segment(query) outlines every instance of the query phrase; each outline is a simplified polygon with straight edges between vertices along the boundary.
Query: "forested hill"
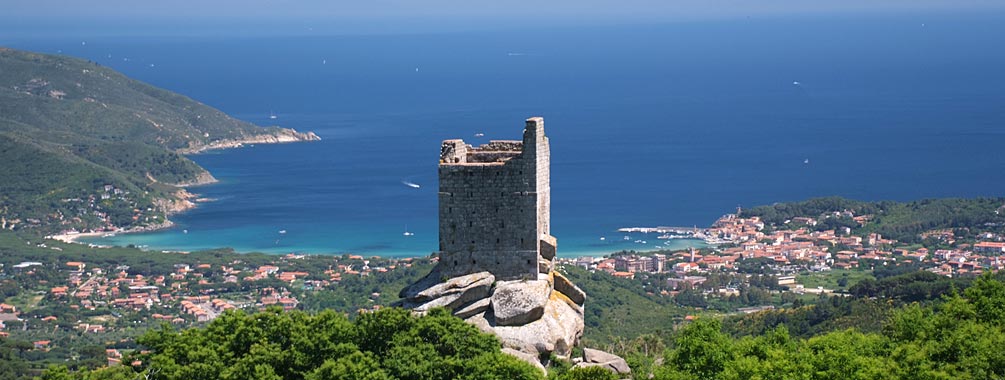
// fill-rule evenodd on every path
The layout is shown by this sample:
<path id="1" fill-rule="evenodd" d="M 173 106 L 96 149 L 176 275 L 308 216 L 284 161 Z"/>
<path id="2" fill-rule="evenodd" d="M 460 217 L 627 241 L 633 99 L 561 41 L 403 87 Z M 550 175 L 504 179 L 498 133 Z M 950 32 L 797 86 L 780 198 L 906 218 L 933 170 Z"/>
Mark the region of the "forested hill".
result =
<path id="1" fill-rule="evenodd" d="M 0 48 L 0 167 L 0 227 L 10 229 L 33 227 L 51 231 L 69 228 L 98 228 L 109 224 L 126 227 L 163 222 L 164 213 L 183 200 L 175 184 L 204 182 L 212 178 L 205 170 L 180 154 L 211 148 L 232 146 L 243 141 L 270 142 L 314 140 L 316 135 L 279 128 L 263 128 L 230 117 L 220 111 L 184 96 L 131 79 L 113 70 L 85 60 Z"/>

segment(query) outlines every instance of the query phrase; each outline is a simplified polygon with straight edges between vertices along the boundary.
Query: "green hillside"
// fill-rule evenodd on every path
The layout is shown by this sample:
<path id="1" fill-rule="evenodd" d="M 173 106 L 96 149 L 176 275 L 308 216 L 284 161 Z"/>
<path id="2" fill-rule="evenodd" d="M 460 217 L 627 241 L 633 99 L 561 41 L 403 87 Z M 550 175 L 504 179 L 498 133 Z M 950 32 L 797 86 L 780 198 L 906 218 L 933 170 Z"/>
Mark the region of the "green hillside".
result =
<path id="1" fill-rule="evenodd" d="M 181 154 L 211 148 L 232 146 L 242 141 L 265 142 L 311 140 L 317 136 L 280 128 L 264 128 L 232 118 L 213 108 L 186 97 L 129 78 L 113 70 L 85 60 L 0 48 L 0 166 L 0 227 L 8 229 L 32 228 L 45 232 L 112 227 L 131 227 L 162 223 L 166 214 L 182 202 L 182 195 L 174 185 L 205 182 L 213 178 L 205 170 Z"/>

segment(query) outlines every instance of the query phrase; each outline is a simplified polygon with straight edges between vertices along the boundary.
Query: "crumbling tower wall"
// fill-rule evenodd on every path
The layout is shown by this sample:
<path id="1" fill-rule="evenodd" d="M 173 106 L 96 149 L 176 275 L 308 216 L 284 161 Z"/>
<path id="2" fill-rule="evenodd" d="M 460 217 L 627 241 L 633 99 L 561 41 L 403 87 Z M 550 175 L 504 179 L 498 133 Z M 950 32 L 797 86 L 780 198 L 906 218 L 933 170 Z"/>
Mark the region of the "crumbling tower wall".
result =
<path id="1" fill-rule="evenodd" d="M 491 141 L 487 144 L 472 148 L 461 140 L 447 140 L 442 143 L 439 170 L 439 222 L 440 270 L 443 275 L 451 277 L 485 271 L 491 272 L 498 280 L 523 279 L 536 279 L 539 273 L 548 273 L 553 266 L 557 240 L 550 235 L 550 146 L 544 132 L 543 117 L 527 118 L 522 141 Z"/>

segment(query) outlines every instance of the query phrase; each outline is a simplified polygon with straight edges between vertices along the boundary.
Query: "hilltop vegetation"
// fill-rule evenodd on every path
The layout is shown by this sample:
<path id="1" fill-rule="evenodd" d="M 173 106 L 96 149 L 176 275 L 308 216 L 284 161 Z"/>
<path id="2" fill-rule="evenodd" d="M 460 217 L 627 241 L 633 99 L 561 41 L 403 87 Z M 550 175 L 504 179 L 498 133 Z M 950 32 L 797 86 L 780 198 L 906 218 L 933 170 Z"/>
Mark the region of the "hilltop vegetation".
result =
<path id="1" fill-rule="evenodd" d="M 981 198 L 967 199 L 955 198 L 929 199 L 907 202 L 882 201 L 876 202 L 857 201 L 838 197 L 824 197 L 800 202 L 784 203 L 767 206 L 761 206 L 743 210 L 741 217 L 759 217 L 768 225 L 783 225 L 796 216 L 829 216 L 821 219 L 816 228 L 820 230 L 838 227 L 849 227 L 857 230 L 859 234 L 880 233 L 885 237 L 908 243 L 918 243 L 922 241 L 921 233 L 938 229 L 954 229 L 958 237 L 968 235 L 969 230 L 977 227 L 1001 230 L 1005 227 L 1005 198 Z M 856 215 L 869 215 L 870 219 L 859 229 L 859 224 L 850 218 L 832 214 L 850 210 Z"/>
<path id="2" fill-rule="evenodd" d="M 0 48 L 0 157 L 4 170 L 0 171 L 0 229 L 34 228 L 49 232 L 71 228 L 96 229 L 112 226 L 125 227 L 159 224 L 183 196 L 174 185 L 205 182 L 213 179 L 205 170 L 181 154 L 213 147 L 224 147 L 244 140 L 285 141 L 313 139 L 317 136 L 279 128 L 263 128 L 232 118 L 213 108 L 183 96 L 129 78 L 111 69 L 79 59 Z"/>
<path id="3" fill-rule="evenodd" d="M 647 378 L 650 372 L 654 379 L 961 379 L 999 379 L 1005 376 L 1005 355 L 1000 348 L 1005 344 L 1005 283 L 988 274 L 977 279 L 961 294 L 953 292 L 929 304 L 914 303 L 895 308 L 885 316 L 875 315 L 864 309 L 856 312 L 856 317 L 878 319 L 881 327 L 878 331 L 864 332 L 854 327 L 817 333 L 804 338 L 794 337 L 784 323 L 753 336 L 733 337 L 724 332 L 722 320 L 703 317 L 664 339 L 652 336 L 637 339 L 622 351 L 633 367 L 637 379 Z M 662 364 L 657 364 L 656 358 L 662 359 Z"/>
<path id="4" fill-rule="evenodd" d="M 139 341 L 148 351 L 134 353 L 128 360 L 140 359 L 139 365 L 102 368 L 94 371 L 68 372 L 65 367 L 53 367 L 44 373 L 42 379 L 129 379 L 138 375 L 162 379 L 292 378 L 325 379 L 367 378 L 372 379 L 492 379 L 496 378 L 539 379 L 542 375 L 523 361 L 501 354 L 497 340 L 439 308 L 420 318 L 400 309 L 384 309 L 377 312 L 360 314 L 354 321 L 332 311 L 312 314 L 271 310 L 258 314 L 228 313 L 207 326 L 178 332 L 167 328 L 146 333 Z M 997 379 L 1005 376 L 1005 354 L 1000 349 L 1005 343 L 1005 282 L 988 274 L 973 281 L 963 292 L 953 291 L 929 302 L 901 305 L 880 317 L 863 308 L 853 313 L 859 318 L 879 319 L 880 329 L 866 332 L 851 326 L 801 337 L 793 335 L 784 323 L 752 336 L 733 337 L 724 331 L 722 319 L 702 317 L 666 334 L 641 336 L 618 347 L 633 368 L 633 379 L 977 379 Z M 568 370 L 569 363 L 552 361 L 550 379 L 605 379 L 614 377 L 601 371 Z M 10 367 L 22 365 L 12 360 Z M 10 346 L 11 355 L 19 348 Z"/>
<path id="5" fill-rule="evenodd" d="M 588 299 L 584 318 L 585 328 L 583 340 L 591 346 L 608 345 L 618 337 L 629 339 L 645 334 L 657 334 L 673 330 L 674 326 L 683 320 L 689 310 L 675 305 L 672 298 L 655 296 L 648 293 L 640 281 L 618 278 L 602 272 L 591 272 L 579 267 L 566 265 L 561 267 L 561 271 L 573 282 L 586 292 Z"/>

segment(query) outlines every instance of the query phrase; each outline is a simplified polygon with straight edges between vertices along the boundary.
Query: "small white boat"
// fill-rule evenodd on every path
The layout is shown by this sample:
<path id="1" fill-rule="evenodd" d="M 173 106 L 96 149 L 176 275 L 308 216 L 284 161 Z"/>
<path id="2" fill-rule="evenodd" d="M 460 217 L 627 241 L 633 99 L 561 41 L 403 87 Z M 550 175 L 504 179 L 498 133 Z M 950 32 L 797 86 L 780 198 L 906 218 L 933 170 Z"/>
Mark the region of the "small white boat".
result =
<path id="1" fill-rule="evenodd" d="M 288 232 L 285 230 L 281 230 L 277 232 L 280 234 L 285 234 Z"/>
<path id="2" fill-rule="evenodd" d="M 604 241 L 607 239 L 604 237 L 600 237 L 601 242 L 602 241 Z"/>
<path id="3" fill-rule="evenodd" d="M 403 236 L 414 236 L 414 233 L 406 231 L 406 232 L 403 233 Z"/>
<path id="4" fill-rule="evenodd" d="M 278 117 L 277 115 L 272 112 L 270 112 L 269 120 L 270 119 L 277 119 Z"/>
<path id="5" fill-rule="evenodd" d="M 188 234 L 188 230 L 186 229 L 184 229 L 182 230 L 183 234 Z"/>
<path id="6" fill-rule="evenodd" d="M 412 182 L 406 181 L 403 180 L 402 183 L 403 184 L 412 188 L 419 188 L 422 187 L 418 184 Z"/>
<path id="7" fill-rule="evenodd" d="M 484 137 L 484 133 L 477 133 L 473 136 L 478 137 Z"/>
<path id="8" fill-rule="evenodd" d="M 809 164 L 810 162 L 811 161 L 807 158 L 808 159 L 805 159 L 803 163 L 805 164 Z"/>

